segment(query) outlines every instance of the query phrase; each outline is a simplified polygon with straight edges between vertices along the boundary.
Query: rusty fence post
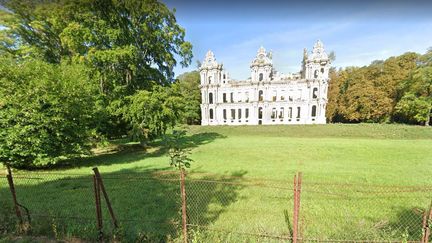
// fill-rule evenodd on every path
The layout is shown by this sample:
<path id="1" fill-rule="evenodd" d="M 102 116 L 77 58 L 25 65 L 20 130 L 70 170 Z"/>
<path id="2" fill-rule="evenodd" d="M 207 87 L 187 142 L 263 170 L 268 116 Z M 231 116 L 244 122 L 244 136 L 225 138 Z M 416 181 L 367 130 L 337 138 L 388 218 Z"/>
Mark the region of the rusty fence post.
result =
<path id="1" fill-rule="evenodd" d="M 424 212 L 422 225 L 423 227 L 423 231 L 421 243 L 428 243 L 431 229 L 432 217 L 432 200 L 429 209 L 429 210 Z"/>
<path id="2" fill-rule="evenodd" d="M 17 218 L 18 218 L 20 226 L 21 228 L 23 225 L 23 221 L 22 214 L 17 201 L 16 193 L 14 185 L 13 178 L 11 170 L 9 166 L 7 166 L 7 178 L 9 186 L 12 196 L 15 210 Z"/>
<path id="3" fill-rule="evenodd" d="M 99 188 L 102 192 L 108 208 L 113 224 L 115 228 L 118 228 L 118 223 L 113 210 L 107 193 L 104 186 L 102 178 L 99 171 L 97 167 L 96 166 L 93 170 L 97 180 L 99 187 Z M 99 196 L 100 198 L 100 194 L 99 192 Z M 100 202 L 100 199 L 99 200 Z"/>
<path id="4" fill-rule="evenodd" d="M 292 241 L 293 243 L 297 243 L 299 231 L 298 224 L 299 226 L 299 220 L 300 200 L 301 188 L 302 178 L 302 174 L 303 173 L 299 172 L 294 176 L 294 197 L 293 202 L 294 200 L 293 217 L 293 230 Z"/>
<path id="5" fill-rule="evenodd" d="M 187 229 L 187 223 L 186 198 L 185 179 L 185 171 L 182 167 L 180 170 L 180 185 L 182 204 L 182 226 L 183 238 L 183 242 L 186 243 L 188 242 Z"/>
<path id="6" fill-rule="evenodd" d="M 102 229 L 103 225 L 101 208 L 100 193 L 100 188 L 98 180 L 96 176 L 94 174 L 93 176 L 95 200 L 97 223 L 98 237 L 98 241 L 101 242 L 103 238 L 103 233 Z"/>
<path id="7" fill-rule="evenodd" d="M 293 192 L 294 192 L 293 197 L 293 203 L 294 201 L 293 210 L 293 217 L 292 242 L 295 243 L 297 242 L 297 224 L 298 226 L 297 217 L 297 209 L 296 211 L 297 205 L 297 175 L 294 175 Z"/>
<path id="8" fill-rule="evenodd" d="M 299 239 L 299 234 L 300 230 L 298 226 L 298 224 L 300 216 L 301 200 L 302 182 L 302 172 L 298 172 L 298 176 L 297 191 L 297 236 Z"/>

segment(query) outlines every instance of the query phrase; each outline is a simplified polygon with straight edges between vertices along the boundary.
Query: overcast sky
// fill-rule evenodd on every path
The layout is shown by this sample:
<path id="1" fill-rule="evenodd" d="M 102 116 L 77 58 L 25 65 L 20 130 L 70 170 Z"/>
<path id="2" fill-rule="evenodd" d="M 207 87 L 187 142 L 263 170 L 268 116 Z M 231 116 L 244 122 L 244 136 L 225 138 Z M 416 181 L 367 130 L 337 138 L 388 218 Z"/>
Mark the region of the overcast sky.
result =
<path id="1" fill-rule="evenodd" d="M 196 68 L 196 60 L 202 60 L 206 52 L 210 49 L 214 52 L 217 60 L 222 63 L 234 79 L 246 79 L 249 75 L 249 65 L 261 45 L 267 49 L 273 51 L 273 62 L 276 69 L 282 72 L 299 72 L 303 48 L 310 50 L 317 39 L 321 39 L 327 51 L 335 51 L 337 60 L 332 65 L 338 67 L 367 65 L 374 60 L 383 59 L 409 51 L 424 53 L 432 44 L 432 1 L 414 0 L 410 1 L 372 0 L 360 1 L 281 1 L 263 0 L 256 3 L 252 1 L 229 1 L 225 0 L 213 1 L 163 0 L 171 9 L 175 8 L 177 20 L 181 26 L 186 29 L 186 39 L 193 44 L 194 61 L 189 68 L 175 67 L 176 75 Z"/>

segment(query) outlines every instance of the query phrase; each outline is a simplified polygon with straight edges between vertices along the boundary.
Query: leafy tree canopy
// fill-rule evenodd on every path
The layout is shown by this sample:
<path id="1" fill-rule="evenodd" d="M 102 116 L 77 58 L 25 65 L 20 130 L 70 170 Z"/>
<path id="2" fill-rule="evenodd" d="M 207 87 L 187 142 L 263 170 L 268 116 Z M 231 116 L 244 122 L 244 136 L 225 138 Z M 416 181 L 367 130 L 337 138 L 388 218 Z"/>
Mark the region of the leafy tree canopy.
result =
<path id="1" fill-rule="evenodd" d="M 191 44 L 184 40 L 185 32 L 177 23 L 173 12 L 168 9 L 165 5 L 155 0 L 130 0 L 126 1 L 104 0 L 80 0 L 76 1 L 60 0 L 56 1 L 8 0 L 3 5 L 10 11 L 2 11 L 0 17 L 0 25 L 7 27 L 0 31 L 0 50 L 24 58 L 30 56 L 40 57 L 51 63 L 59 63 L 63 60 L 76 63 L 84 63 L 93 69 L 92 74 L 98 79 L 100 91 L 112 99 L 118 96 L 130 95 L 140 89 L 150 89 L 153 84 L 162 84 L 173 79 L 173 68 L 177 63 L 175 56 L 181 58 L 180 65 L 187 66 L 192 59 Z"/>
<path id="2" fill-rule="evenodd" d="M 52 163 L 63 158 L 78 156 L 89 151 L 89 144 L 97 114 L 94 108 L 95 102 L 94 96 L 98 92 L 97 87 L 87 80 L 89 70 L 81 65 L 54 65 L 41 61 L 29 59 L 21 62 L 8 58 L 0 58 L 0 161 L 8 165 L 19 168 L 28 168 L 43 164 Z"/>
<path id="3" fill-rule="evenodd" d="M 201 118 L 201 111 L 200 107 L 201 101 L 201 92 L 199 88 L 200 82 L 200 75 L 198 71 L 191 71 L 193 72 L 188 72 L 178 76 L 176 81 L 173 85 L 178 86 L 179 93 L 180 92 L 184 98 L 184 104 L 183 102 L 184 107 L 183 122 L 190 125 L 196 124 L 200 124 Z"/>

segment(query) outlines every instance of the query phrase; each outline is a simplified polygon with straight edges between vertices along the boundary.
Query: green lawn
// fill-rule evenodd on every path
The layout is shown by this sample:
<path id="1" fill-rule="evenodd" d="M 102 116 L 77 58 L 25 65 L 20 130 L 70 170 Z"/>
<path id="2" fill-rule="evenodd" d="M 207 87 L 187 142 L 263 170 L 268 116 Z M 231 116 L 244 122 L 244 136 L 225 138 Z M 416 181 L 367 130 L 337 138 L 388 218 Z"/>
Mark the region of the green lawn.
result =
<path id="1" fill-rule="evenodd" d="M 189 172 L 187 187 L 189 220 L 193 232 L 191 236 L 196 239 L 238 241 L 244 241 L 246 236 L 238 234 L 228 234 L 223 231 L 242 232 L 289 237 L 292 221 L 292 176 L 298 171 L 303 172 L 303 187 L 300 217 L 301 231 L 304 238 L 337 239 L 419 240 L 421 236 L 421 212 L 429 205 L 432 194 L 432 129 L 428 127 L 368 124 L 352 125 L 333 124 L 328 125 L 293 126 L 189 127 L 189 133 L 184 142 L 192 149 L 193 164 Z M 178 183 L 174 178 L 165 151 L 157 141 L 145 150 L 117 141 L 107 148 L 98 148 L 98 155 L 63 164 L 51 172 L 16 172 L 18 200 L 30 209 L 33 215 L 34 233 L 43 232 L 59 237 L 83 237 L 93 239 L 95 228 L 91 167 L 98 166 L 102 174 L 115 211 L 123 226 L 116 236 L 129 241 L 138 238 L 145 241 L 149 239 L 178 239 L 179 204 Z M 0 180 L 0 197 L 7 205 L 0 214 L 8 218 L 10 196 L 5 187 L 5 180 Z M 109 216 L 104 214 L 105 225 L 109 225 Z M 37 217 L 48 214 L 53 217 Z M 116 153 L 113 148 L 123 150 Z"/>

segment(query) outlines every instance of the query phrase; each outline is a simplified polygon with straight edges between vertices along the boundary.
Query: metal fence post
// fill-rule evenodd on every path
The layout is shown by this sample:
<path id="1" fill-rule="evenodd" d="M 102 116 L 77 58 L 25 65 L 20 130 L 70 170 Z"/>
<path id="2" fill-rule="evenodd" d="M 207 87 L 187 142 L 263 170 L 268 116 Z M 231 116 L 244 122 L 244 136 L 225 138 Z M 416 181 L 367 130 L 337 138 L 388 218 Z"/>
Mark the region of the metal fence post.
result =
<path id="1" fill-rule="evenodd" d="M 425 211 L 423 217 L 423 234 L 422 238 L 421 243 L 427 243 L 429 242 L 430 230 L 431 225 L 430 225 L 432 221 L 432 202 L 431 200 L 431 204 L 428 211 Z"/>
<path id="2" fill-rule="evenodd" d="M 186 199 L 185 180 L 185 171 L 182 167 L 180 170 L 180 184 L 182 203 L 182 225 L 183 239 L 184 243 L 186 243 L 188 242 L 187 231 L 187 220 L 186 203 Z"/>
<path id="3" fill-rule="evenodd" d="M 9 166 L 7 166 L 7 173 L 8 171 L 7 178 L 9 186 L 12 196 L 16 215 L 19 221 L 20 227 L 22 227 L 23 223 L 23 221 L 22 214 L 17 201 L 16 193 L 13 180 L 12 174 L 11 170 Z"/>
<path id="4" fill-rule="evenodd" d="M 297 185 L 298 189 L 297 190 L 297 237 L 299 237 L 299 232 L 301 233 L 299 228 L 298 225 L 300 213 L 301 200 L 302 182 L 302 172 L 298 172 L 298 181 Z"/>
<path id="5" fill-rule="evenodd" d="M 95 199 L 96 213 L 97 221 L 98 237 L 98 241 L 101 242 L 103 238 L 103 234 L 102 229 L 103 225 L 101 208 L 100 197 L 100 188 L 97 177 L 94 174 L 93 177 L 94 187 Z"/>
<path id="6" fill-rule="evenodd" d="M 293 234 L 292 238 L 293 243 L 297 243 L 299 231 L 298 224 L 300 205 L 301 184 L 302 182 L 302 174 L 303 173 L 299 172 L 294 176 L 294 197 L 293 202 L 294 200 L 293 217 Z"/>
<path id="7" fill-rule="evenodd" d="M 109 199 L 103 183 L 102 178 L 97 167 L 96 166 L 93 170 L 95 174 L 99 187 L 102 192 L 106 202 L 107 206 L 115 228 L 118 228 L 118 223 L 113 210 Z M 100 199 L 98 200 L 100 201 Z M 100 204 L 100 202 L 98 203 Z M 100 195 L 99 196 L 100 198 Z"/>
<path id="8" fill-rule="evenodd" d="M 294 190 L 293 203 L 294 201 L 293 214 L 293 228 L 292 232 L 293 232 L 292 238 L 292 242 L 295 243 L 297 242 L 297 232 L 298 228 L 297 213 L 297 175 L 294 175 L 293 192 Z"/>

